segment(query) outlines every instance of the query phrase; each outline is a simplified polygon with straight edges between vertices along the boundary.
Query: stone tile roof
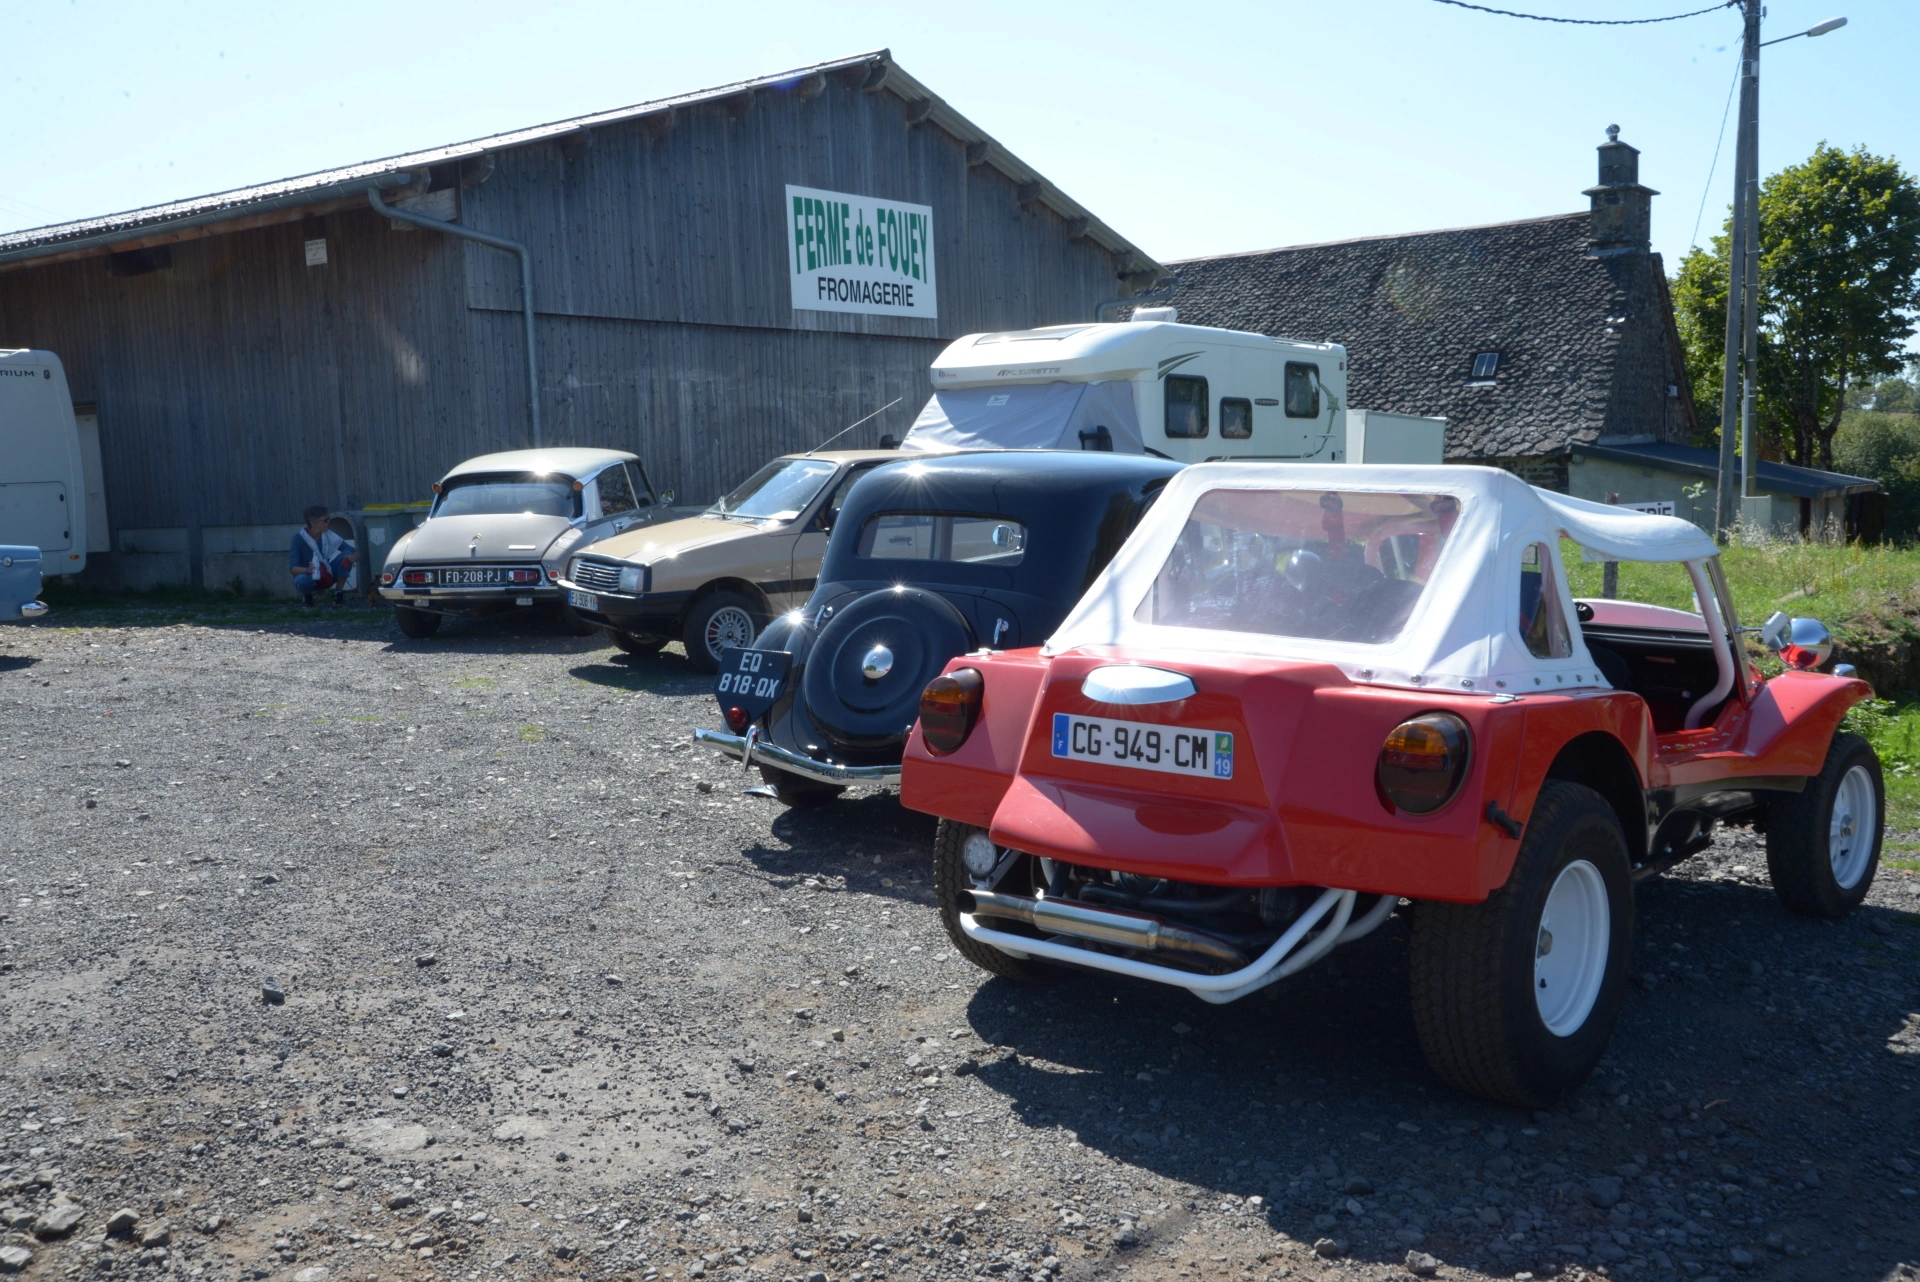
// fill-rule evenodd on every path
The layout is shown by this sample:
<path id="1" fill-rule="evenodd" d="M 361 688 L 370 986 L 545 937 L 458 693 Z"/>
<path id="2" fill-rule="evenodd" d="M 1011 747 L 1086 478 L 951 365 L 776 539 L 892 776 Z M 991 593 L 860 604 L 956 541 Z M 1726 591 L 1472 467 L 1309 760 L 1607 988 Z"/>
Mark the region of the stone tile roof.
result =
<path id="1" fill-rule="evenodd" d="M 1643 252 L 1590 256 L 1590 213 L 1582 212 L 1500 224 L 1260 251 L 1168 264 L 1180 277 L 1172 297 L 1181 321 L 1345 345 L 1349 351 L 1349 401 L 1351 406 L 1448 418 L 1446 456 L 1455 459 L 1552 455 L 1605 434 L 1652 431 L 1667 438 L 1679 435 L 1671 425 L 1624 422 L 1617 406 L 1624 375 L 1657 380 L 1659 398 L 1673 375 L 1664 356 L 1670 313 L 1658 256 Z M 1473 358 L 1484 351 L 1500 354 L 1492 385 L 1474 385 Z M 1637 396 L 1642 420 L 1647 397 Z"/>

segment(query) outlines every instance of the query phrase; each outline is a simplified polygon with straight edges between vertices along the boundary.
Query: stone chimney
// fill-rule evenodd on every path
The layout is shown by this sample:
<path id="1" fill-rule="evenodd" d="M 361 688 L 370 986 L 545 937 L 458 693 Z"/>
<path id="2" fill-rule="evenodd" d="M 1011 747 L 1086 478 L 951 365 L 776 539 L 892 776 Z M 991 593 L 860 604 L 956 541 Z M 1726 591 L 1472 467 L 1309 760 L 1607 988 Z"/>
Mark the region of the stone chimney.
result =
<path id="1" fill-rule="evenodd" d="M 1598 184 L 1584 192 L 1591 199 L 1590 248 L 1596 256 L 1650 250 L 1651 198 L 1659 193 L 1640 184 L 1638 177 L 1638 149 L 1618 140 L 1619 127 L 1611 124 L 1606 130 L 1608 141 L 1598 147 Z"/>

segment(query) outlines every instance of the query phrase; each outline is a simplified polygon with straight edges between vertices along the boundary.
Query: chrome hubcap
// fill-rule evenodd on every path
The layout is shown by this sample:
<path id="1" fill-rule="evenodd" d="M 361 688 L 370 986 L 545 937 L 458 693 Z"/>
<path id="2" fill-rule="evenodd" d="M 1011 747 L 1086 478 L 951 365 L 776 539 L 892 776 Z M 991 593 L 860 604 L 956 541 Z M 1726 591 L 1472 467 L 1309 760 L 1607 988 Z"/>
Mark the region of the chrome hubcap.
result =
<path id="1" fill-rule="evenodd" d="M 862 662 L 862 674 L 869 681 L 878 681 L 889 674 L 894 664 L 894 656 L 891 650 L 883 645 L 876 645 L 867 653 Z"/>
<path id="2" fill-rule="evenodd" d="M 717 660 L 725 649 L 750 646 L 757 633 L 752 617 L 742 608 L 729 606 L 717 611 L 708 621 L 705 632 L 705 641 L 710 654 Z"/>
<path id="3" fill-rule="evenodd" d="M 1598 868 L 1588 860 L 1575 860 L 1560 872 L 1546 899 L 1537 936 L 1534 972 L 1534 995 L 1538 1012 L 1549 1032 L 1560 1037 L 1570 1036 L 1583 1026 L 1597 1000 L 1606 971 L 1610 941 L 1610 908 L 1607 888 Z"/>
<path id="4" fill-rule="evenodd" d="M 1877 805 L 1871 777 L 1865 765 L 1855 765 L 1843 776 L 1835 792 L 1829 835 L 1829 856 L 1835 881 L 1844 890 L 1851 890 L 1865 876 L 1873 849 L 1873 839 L 1878 827 Z"/>

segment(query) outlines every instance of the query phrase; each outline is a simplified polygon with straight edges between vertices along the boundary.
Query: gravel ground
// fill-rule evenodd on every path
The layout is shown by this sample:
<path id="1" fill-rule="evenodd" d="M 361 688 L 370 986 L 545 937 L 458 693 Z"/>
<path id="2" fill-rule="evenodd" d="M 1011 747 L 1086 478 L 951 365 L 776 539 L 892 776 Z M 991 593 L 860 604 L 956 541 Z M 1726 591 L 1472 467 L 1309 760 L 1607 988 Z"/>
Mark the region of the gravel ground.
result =
<path id="1" fill-rule="evenodd" d="M 1868 907 L 1840 925 L 1789 917 L 1766 887 L 1764 854 L 1744 832 L 1641 892 L 1636 976 L 1610 1056 L 1595 1081 L 1552 1112 L 1521 1113 L 1451 1093 L 1422 1064 L 1406 998 L 1405 918 L 1264 996 L 1227 1007 L 1095 977 L 1034 991 L 983 977 L 952 953 L 929 906 L 932 821 L 873 791 L 810 814 L 742 793 L 743 775 L 686 741 L 715 715 L 707 687 L 674 653 L 642 660 L 533 627 L 455 626 L 429 643 L 405 642 L 377 612 L 349 610 L 200 625 L 125 614 L 0 633 L 0 735 L 10 795 L 0 825 L 0 1268 L 26 1275 L 321 1279 L 585 1277 L 868 1280 L 1389 1278 L 1436 1261 L 1440 1277 L 1888 1279 L 1920 1257 L 1920 878 L 1885 870 Z"/>

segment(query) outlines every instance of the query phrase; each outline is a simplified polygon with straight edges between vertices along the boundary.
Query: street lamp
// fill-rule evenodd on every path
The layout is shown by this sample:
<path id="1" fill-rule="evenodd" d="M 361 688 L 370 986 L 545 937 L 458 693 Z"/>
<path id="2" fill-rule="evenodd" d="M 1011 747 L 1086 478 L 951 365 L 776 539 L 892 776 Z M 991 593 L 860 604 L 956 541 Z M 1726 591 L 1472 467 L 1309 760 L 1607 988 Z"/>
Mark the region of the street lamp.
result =
<path id="1" fill-rule="evenodd" d="M 1763 46 L 1805 36 L 1818 37 L 1848 25 L 1845 17 L 1830 18 L 1802 32 L 1761 42 L 1762 0 L 1741 0 L 1744 18 L 1740 116 L 1735 169 L 1735 195 L 1729 250 L 1729 287 L 1726 318 L 1716 515 L 1717 537 L 1725 539 L 1734 522 L 1734 439 L 1730 429 L 1738 412 L 1742 499 L 1756 495 L 1757 458 L 1753 440 L 1753 412 L 1757 371 L 1758 219 L 1759 181 L 1757 167 L 1759 51 Z"/>

